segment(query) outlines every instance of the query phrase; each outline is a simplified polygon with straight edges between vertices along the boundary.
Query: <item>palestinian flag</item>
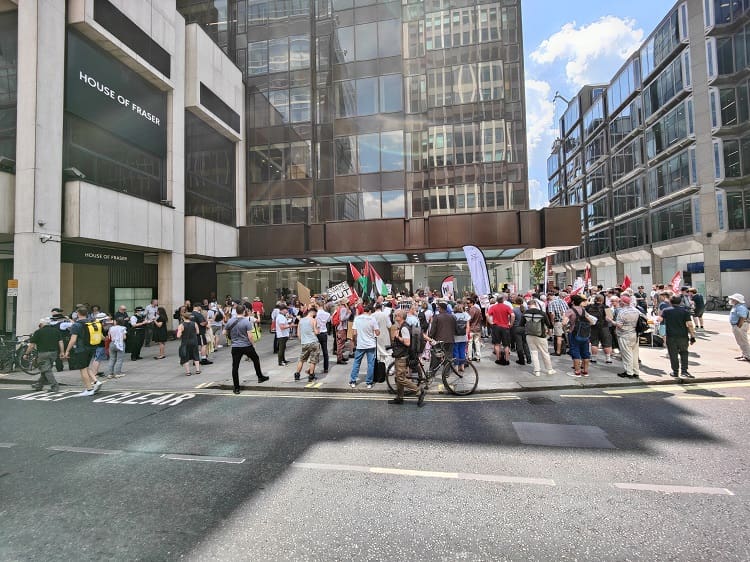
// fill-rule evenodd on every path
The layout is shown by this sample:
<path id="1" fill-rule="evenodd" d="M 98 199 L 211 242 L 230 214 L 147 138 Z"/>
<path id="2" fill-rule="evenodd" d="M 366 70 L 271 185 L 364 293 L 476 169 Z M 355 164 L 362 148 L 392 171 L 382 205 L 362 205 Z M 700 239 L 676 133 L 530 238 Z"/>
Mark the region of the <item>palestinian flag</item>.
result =
<path id="1" fill-rule="evenodd" d="M 388 295 L 388 290 L 386 285 L 383 280 L 371 264 L 369 267 L 370 276 L 375 294 L 385 297 Z"/>
<path id="2" fill-rule="evenodd" d="M 351 273 L 353 278 L 354 284 L 353 288 L 357 292 L 362 296 L 366 295 L 368 280 L 367 276 L 368 264 L 365 264 L 364 274 L 361 274 L 353 264 L 349 264 Z"/>

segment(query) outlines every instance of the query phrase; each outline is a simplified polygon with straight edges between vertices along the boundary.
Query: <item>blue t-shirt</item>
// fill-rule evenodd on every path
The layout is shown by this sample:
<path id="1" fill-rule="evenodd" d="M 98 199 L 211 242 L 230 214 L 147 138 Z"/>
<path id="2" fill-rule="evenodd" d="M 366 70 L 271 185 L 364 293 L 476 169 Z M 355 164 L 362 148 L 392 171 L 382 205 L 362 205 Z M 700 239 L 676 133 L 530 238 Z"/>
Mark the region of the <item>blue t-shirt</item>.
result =
<path id="1" fill-rule="evenodd" d="M 248 317 L 243 317 L 233 324 L 229 332 L 232 348 L 243 348 L 252 346 L 252 344 L 247 333 L 253 330 L 253 323 Z"/>
<path id="2" fill-rule="evenodd" d="M 747 307 L 745 304 L 737 303 L 732 309 L 730 313 L 730 325 L 737 325 L 740 318 L 744 319 L 747 323 L 749 312 Z"/>
<path id="3" fill-rule="evenodd" d="M 72 324 L 69 329 L 72 335 L 76 335 L 77 338 L 72 351 L 76 353 L 85 352 L 93 349 L 88 343 L 89 339 L 88 332 L 84 321 L 77 321 Z"/>

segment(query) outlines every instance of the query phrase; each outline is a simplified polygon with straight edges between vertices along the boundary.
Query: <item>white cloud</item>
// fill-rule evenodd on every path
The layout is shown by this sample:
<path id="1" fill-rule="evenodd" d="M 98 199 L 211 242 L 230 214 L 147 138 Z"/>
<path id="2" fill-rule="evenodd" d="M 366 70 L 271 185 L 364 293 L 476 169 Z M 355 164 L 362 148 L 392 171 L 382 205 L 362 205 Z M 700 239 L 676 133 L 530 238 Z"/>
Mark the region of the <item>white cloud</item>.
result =
<path id="1" fill-rule="evenodd" d="M 578 87 L 588 84 L 608 81 L 620 65 L 643 41 L 644 33 L 633 19 L 605 16 L 596 21 L 579 27 L 575 22 L 565 24 L 560 30 L 543 41 L 530 55 L 532 62 L 544 65 L 561 61 L 565 63 L 566 78 L 571 85 Z"/>
<path id="2" fill-rule="evenodd" d="M 546 184 L 544 185 L 538 179 L 529 179 L 529 207 L 532 209 L 539 209 L 549 205 L 547 194 Z"/>
<path id="3" fill-rule="evenodd" d="M 557 135 L 557 130 L 555 124 L 554 105 L 551 85 L 546 81 L 531 79 L 525 81 L 526 95 L 527 142 L 530 165 L 536 151 L 540 150 L 544 152 L 548 151 Z"/>

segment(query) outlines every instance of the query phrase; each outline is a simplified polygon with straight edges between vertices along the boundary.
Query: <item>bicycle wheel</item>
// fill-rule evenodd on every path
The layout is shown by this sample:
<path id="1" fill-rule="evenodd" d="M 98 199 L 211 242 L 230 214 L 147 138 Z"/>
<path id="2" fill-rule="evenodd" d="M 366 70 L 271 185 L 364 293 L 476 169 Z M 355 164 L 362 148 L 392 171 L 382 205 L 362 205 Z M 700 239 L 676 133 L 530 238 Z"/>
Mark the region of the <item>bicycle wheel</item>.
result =
<path id="1" fill-rule="evenodd" d="M 478 384 L 478 373 L 475 366 L 471 363 L 467 362 L 463 372 L 459 372 L 456 366 L 451 363 L 445 366 L 442 375 L 443 385 L 452 393 L 458 395 L 468 395 L 474 392 Z"/>
<path id="2" fill-rule="evenodd" d="M 705 310 L 711 312 L 715 310 L 716 308 L 716 302 L 712 299 L 708 300 L 705 304 Z"/>
<path id="3" fill-rule="evenodd" d="M 395 362 L 391 362 L 387 367 L 386 378 L 386 382 L 390 393 L 397 394 L 397 387 L 395 379 Z M 410 370 L 410 376 L 415 383 L 418 383 L 418 377 L 417 373 Z M 409 396 L 415 393 L 405 388 L 404 393 L 405 396 Z"/>
<path id="4" fill-rule="evenodd" d="M 29 345 L 22 345 L 16 352 L 16 363 L 25 373 L 34 375 L 39 373 L 38 356 L 36 349 L 31 352 L 28 357 L 24 358 L 24 354 Z"/>

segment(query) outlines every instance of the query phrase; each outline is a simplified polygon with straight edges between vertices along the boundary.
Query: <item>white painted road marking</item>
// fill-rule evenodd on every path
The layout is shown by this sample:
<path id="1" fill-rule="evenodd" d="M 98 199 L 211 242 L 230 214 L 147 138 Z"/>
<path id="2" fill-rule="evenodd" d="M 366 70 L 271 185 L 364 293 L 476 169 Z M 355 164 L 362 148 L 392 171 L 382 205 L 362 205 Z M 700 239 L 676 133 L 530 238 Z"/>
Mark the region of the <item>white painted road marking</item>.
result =
<path id="1" fill-rule="evenodd" d="M 246 458 L 240 458 L 218 457 L 194 455 L 176 454 L 162 454 L 160 458 L 165 458 L 171 460 L 196 461 L 197 462 L 210 462 L 232 464 L 241 464 L 245 462 Z"/>
<path id="2" fill-rule="evenodd" d="M 13 443 L 0 443 L 0 448 L 11 448 L 15 446 L 17 444 Z"/>
<path id="3" fill-rule="evenodd" d="M 187 393 L 150 392 L 134 391 L 126 391 L 117 393 L 100 395 L 98 398 L 93 399 L 92 403 L 99 404 L 103 403 L 112 404 L 150 405 L 167 406 L 174 406 L 196 397 L 196 394 Z M 37 391 L 26 394 L 7 398 L 13 400 L 55 402 L 60 401 L 78 396 L 80 391 L 69 391 L 58 393 L 42 391 Z"/>
<path id="4" fill-rule="evenodd" d="M 408 476 L 426 478 L 451 479 L 474 481 L 494 482 L 501 483 L 555 486 L 554 480 L 548 479 L 485 474 L 416 470 L 381 467 L 371 467 L 355 465 L 293 462 L 292 467 L 316 470 L 322 470 L 344 472 L 361 472 L 375 474 L 385 474 L 401 476 Z"/>
<path id="5" fill-rule="evenodd" d="M 70 447 L 58 446 L 48 447 L 47 449 L 52 451 L 69 452 L 92 454 L 109 455 L 114 455 L 122 453 L 124 451 L 118 450 L 99 449 L 91 448 Z"/>
<path id="6" fill-rule="evenodd" d="M 623 396 L 611 395 L 579 394 L 574 395 L 564 394 L 560 394 L 559 397 L 564 398 L 614 398 L 621 399 Z"/>
<path id="7" fill-rule="evenodd" d="M 725 488 L 670 485 L 639 484 L 637 483 L 613 483 L 616 488 L 628 490 L 649 491 L 668 493 L 695 494 L 722 495 L 734 496 L 734 493 Z"/>

